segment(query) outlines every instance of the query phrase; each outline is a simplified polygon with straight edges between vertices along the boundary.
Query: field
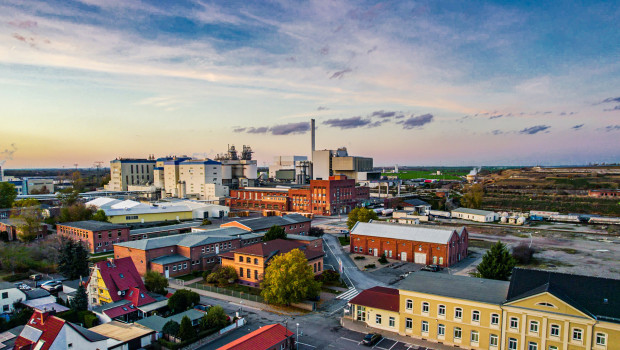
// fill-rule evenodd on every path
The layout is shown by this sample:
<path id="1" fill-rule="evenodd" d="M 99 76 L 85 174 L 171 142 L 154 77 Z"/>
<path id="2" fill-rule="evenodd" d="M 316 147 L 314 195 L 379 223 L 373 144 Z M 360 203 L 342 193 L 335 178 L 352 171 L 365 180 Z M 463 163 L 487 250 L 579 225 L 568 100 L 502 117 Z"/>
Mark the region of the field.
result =
<path id="1" fill-rule="evenodd" d="M 398 177 L 403 180 L 424 178 L 425 179 L 452 180 L 462 180 L 462 176 L 468 175 L 469 170 L 462 169 L 458 169 L 446 170 L 438 169 L 441 173 L 441 175 L 437 175 L 437 170 L 429 169 L 428 170 L 424 169 L 425 170 L 411 170 L 399 171 Z M 382 173 L 382 176 L 392 176 L 397 175 L 394 173 Z"/>

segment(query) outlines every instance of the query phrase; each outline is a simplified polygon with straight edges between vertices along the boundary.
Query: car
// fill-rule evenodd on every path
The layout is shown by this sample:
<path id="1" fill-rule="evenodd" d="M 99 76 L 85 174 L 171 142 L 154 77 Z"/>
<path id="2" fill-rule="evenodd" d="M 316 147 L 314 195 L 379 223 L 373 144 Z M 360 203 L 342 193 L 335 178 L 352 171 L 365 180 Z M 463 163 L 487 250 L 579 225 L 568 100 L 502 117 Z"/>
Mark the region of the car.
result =
<path id="1" fill-rule="evenodd" d="M 15 286 L 20 290 L 27 291 L 32 289 L 31 287 L 24 283 L 20 282 L 19 283 L 15 283 Z"/>
<path id="2" fill-rule="evenodd" d="M 370 333 L 366 334 L 362 341 L 363 344 L 368 346 L 372 346 L 379 342 L 383 337 L 380 334 L 376 333 Z"/>
<path id="3" fill-rule="evenodd" d="M 48 291 L 49 292 L 54 292 L 58 291 L 62 289 L 62 282 L 54 280 L 50 281 L 47 281 L 40 285 L 40 289 L 41 288 Z"/>
<path id="4" fill-rule="evenodd" d="M 436 265 L 427 265 L 420 269 L 423 271 L 437 272 L 441 270 L 442 268 L 440 266 Z"/>
<path id="5" fill-rule="evenodd" d="M 30 275 L 30 279 L 34 281 L 38 281 L 42 279 L 44 277 L 40 274 L 32 274 L 34 275 Z"/>

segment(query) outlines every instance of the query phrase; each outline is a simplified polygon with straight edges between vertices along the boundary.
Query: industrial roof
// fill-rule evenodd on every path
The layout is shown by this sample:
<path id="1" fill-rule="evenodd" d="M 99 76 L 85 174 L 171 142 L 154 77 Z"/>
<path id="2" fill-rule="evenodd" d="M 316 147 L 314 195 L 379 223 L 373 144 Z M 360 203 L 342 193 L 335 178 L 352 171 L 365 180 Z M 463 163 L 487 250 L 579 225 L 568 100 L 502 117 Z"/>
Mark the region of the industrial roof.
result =
<path id="1" fill-rule="evenodd" d="M 424 227 L 417 225 L 405 225 L 370 222 L 372 223 L 357 222 L 350 233 L 356 235 L 398 239 L 434 243 L 444 244 L 448 243 L 454 233 L 459 233 L 454 229 L 436 228 Z"/>
<path id="2" fill-rule="evenodd" d="M 254 331 L 219 348 L 216 350 L 266 350 L 271 349 L 287 338 L 292 336 L 295 334 L 283 326 L 276 323 L 277 324 L 267 325 L 262 327 Z"/>
<path id="3" fill-rule="evenodd" d="M 222 224 L 221 227 L 229 227 L 238 224 L 242 225 L 246 227 L 252 231 L 257 231 L 267 229 L 275 225 L 280 226 L 303 223 L 312 221 L 311 219 L 299 214 L 290 214 L 283 216 L 273 216 L 253 218 L 242 220 L 233 221 L 228 223 Z"/>
<path id="4" fill-rule="evenodd" d="M 399 311 L 399 293 L 398 289 L 376 286 L 369 289 L 366 289 L 349 301 L 350 304 L 358 305 L 385 310 L 397 312 Z"/>
<path id="5" fill-rule="evenodd" d="M 199 221 L 194 221 L 190 222 L 187 222 L 171 225 L 151 227 L 145 228 L 135 229 L 130 231 L 130 235 L 146 234 L 153 233 L 169 231 L 195 227 L 202 223 Z"/>
<path id="6" fill-rule="evenodd" d="M 164 256 L 151 260 L 152 265 L 153 264 L 166 265 L 168 264 L 186 261 L 189 261 L 190 259 L 184 256 L 178 254 L 175 254 L 171 255 Z"/>
<path id="7" fill-rule="evenodd" d="M 57 224 L 60 226 L 64 226 L 92 231 L 98 231 L 120 229 L 126 228 L 129 226 L 118 224 L 113 224 L 106 222 L 91 220 L 86 221 L 68 222 Z"/>
<path id="8" fill-rule="evenodd" d="M 124 215 L 129 215 L 146 214 L 167 213 L 182 212 L 186 212 L 193 211 L 189 207 L 181 205 L 169 206 L 150 206 L 143 205 L 124 209 L 104 209 L 107 216 Z"/>
<path id="9" fill-rule="evenodd" d="M 416 198 L 412 199 L 407 199 L 403 201 L 403 202 L 408 204 L 412 206 L 430 206 L 430 204 L 420 199 Z"/>
<path id="10" fill-rule="evenodd" d="M 471 277 L 420 271 L 412 274 L 405 278 L 399 286 L 399 289 L 416 292 L 436 295 L 493 304 L 500 304 L 506 300 L 509 286 L 509 282 Z"/>
<path id="11" fill-rule="evenodd" d="M 143 250 L 146 250 L 172 246 L 176 245 L 190 247 L 207 244 L 216 243 L 233 239 L 236 235 L 245 234 L 247 231 L 234 227 L 229 228 L 221 228 L 205 231 L 167 236 L 163 237 L 158 237 L 119 243 L 114 245 Z"/>
<path id="12" fill-rule="evenodd" d="M 492 211 L 480 210 L 476 209 L 464 208 L 460 207 L 462 208 L 458 208 L 451 211 L 454 212 L 456 212 L 468 214 L 477 215 L 481 215 L 485 216 L 490 214 L 494 214 L 494 212 Z"/>
<path id="13" fill-rule="evenodd" d="M 90 331 L 97 333 L 106 337 L 125 342 L 138 338 L 140 338 L 154 331 L 143 326 L 136 324 L 129 324 L 123 323 L 116 321 L 112 321 L 104 324 L 90 328 Z"/>

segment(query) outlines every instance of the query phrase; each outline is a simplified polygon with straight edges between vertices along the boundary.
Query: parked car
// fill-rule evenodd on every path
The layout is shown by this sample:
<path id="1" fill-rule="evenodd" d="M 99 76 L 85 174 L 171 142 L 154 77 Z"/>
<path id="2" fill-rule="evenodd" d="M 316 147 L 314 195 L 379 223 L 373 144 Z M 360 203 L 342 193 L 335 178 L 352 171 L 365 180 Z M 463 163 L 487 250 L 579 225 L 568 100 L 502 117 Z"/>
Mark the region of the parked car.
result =
<path id="1" fill-rule="evenodd" d="M 40 274 L 32 274 L 34 275 L 30 275 L 30 279 L 34 281 L 38 281 L 42 279 L 44 277 Z"/>
<path id="2" fill-rule="evenodd" d="M 370 334 L 366 334 L 362 341 L 363 344 L 368 346 L 372 346 L 379 342 L 383 337 L 380 334 L 376 333 L 368 333 Z"/>
<path id="3" fill-rule="evenodd" d="M 213 305 L 209 305 L 199 304 L 194 306 L 194 309 L 199 310 L 204 312 L 208 312 L 208 311 L 212 306 Z"/>
<path id="4" fill-rule="evenodd" d="M 15 286 L 20 290 L 27 291 L 32 289 L 31 287 L 24 283 L 20 282 L 19 283 L 15 283 Z"/>
<path id="5" fill-rule="evenodd" d="M 62 282 L 60 281 L 54 280 L 50 280 L 52 281 L 48 281 L 41 284 L 40 287 L 41 288 L 48 291 L 49 292 L 54 292 L 58 291 L 62 289 Z"/>
<path id="6" fill-rule="evenodd" d="M 440 266 L 436 265 L 427 265 L 420 269 L 423 271 L 437 272 L 441 270 L 442 268 Z"/>

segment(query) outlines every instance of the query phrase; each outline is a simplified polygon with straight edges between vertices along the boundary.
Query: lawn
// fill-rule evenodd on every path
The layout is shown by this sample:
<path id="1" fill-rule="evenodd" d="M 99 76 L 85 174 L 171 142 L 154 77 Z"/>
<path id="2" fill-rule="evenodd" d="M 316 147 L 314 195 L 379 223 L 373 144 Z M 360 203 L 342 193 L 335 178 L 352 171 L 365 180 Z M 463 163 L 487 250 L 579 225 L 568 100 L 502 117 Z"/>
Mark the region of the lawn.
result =
<path id="1" fill-rule="evenodd" d="M 260 296 L 261 290 L 260 288 L 255 288 L 247 286 L 245 286 L 237 284 L 231 284 L 223 286 L 218 286 L 217 284 L 203 283 L 206 285 L 214 288 L 217 287 L 237 292 L 240 292 L 253 295 L 257 295 Z"/>
<path id="2" fill-rule="evenodd" d="M 202 277 L 203 273 L 202 271 L 196 271 L 189 274 L 177 277 L 174 278 L 179 279 L 184 281 L 187 281 L 198 278 L 198 277 Z"/>
<path id="3" fill-rule="evenodd" d="M 342 246 L 345 246 L 350 244 L 350 239 L 347 235 L 347 237 L 338 237 L 339 241 Z"/>

